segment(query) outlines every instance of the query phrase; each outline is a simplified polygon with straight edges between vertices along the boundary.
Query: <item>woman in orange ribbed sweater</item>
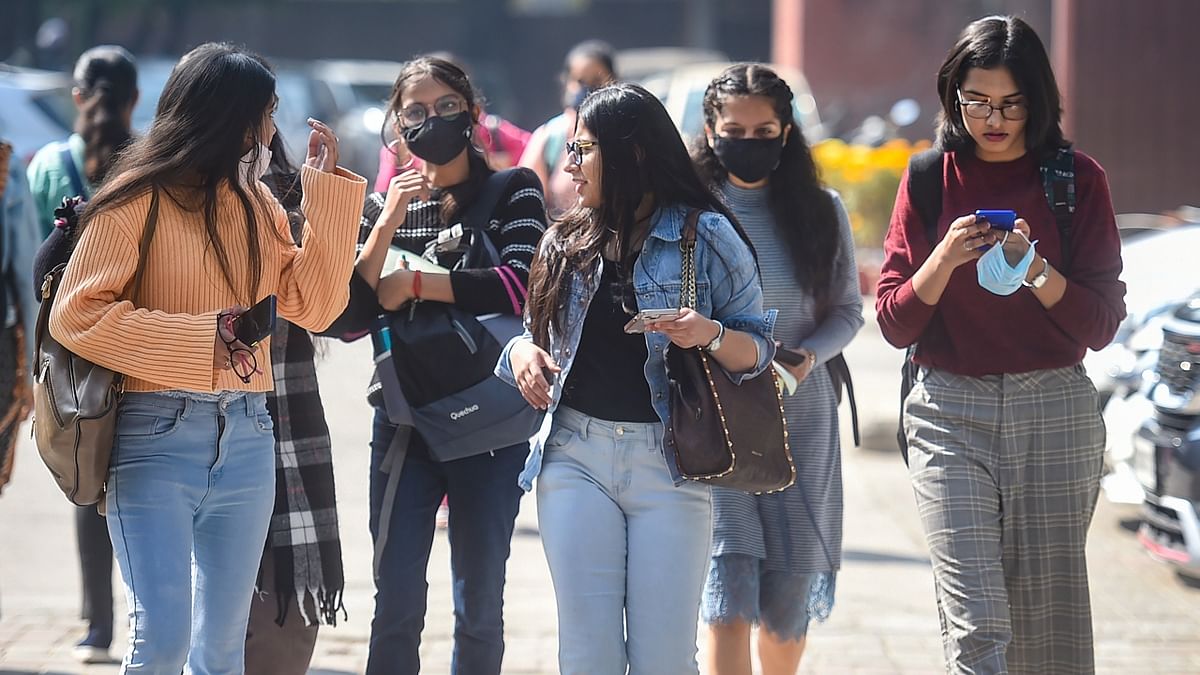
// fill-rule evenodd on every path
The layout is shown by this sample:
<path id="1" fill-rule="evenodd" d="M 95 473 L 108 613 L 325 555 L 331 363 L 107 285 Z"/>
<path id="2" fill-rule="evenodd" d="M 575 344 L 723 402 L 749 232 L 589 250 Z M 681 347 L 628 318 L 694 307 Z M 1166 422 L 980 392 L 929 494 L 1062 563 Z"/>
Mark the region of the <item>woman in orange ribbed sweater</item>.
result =
<path id="1" fill-rule="evenodd" d="M 273 387 L 268 344 L 252 352 L 232 338 L 232 320 L 242 309 L 274 294 L 279 315 L 311 331 L 325 328 L 346 305 L 365 180 L 336 167 L 338 141 L 328 127 L 314 120 L 302 177 L 306 222 L 302 249 L 294 243 L 284 211 L 258 180 L 267 166 L 276 98 L 274 76 L 261 58 L 224 44 L 204 44 L 183 57 L 167 80 L 150 133 L 132 144 L 84 214 L 82 235 L 70 262 L 49 324 L 52 334 L 75 353 L 125 375 L 107 490 L 108 525 L 130 603 L 131 642 L 121 671 L 177 675 L 186 664 L 194 674 L 243 673 L 243 650 L 251 595 L 275 494 L 273 434 L 263 392 Z"/>

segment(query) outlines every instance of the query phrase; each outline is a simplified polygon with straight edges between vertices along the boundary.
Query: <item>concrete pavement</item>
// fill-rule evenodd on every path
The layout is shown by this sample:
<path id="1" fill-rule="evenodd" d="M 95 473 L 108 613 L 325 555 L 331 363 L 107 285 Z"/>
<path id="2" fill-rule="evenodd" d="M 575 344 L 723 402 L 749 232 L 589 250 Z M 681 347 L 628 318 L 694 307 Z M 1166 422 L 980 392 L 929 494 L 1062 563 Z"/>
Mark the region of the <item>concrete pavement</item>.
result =
<path id="1" fill-rule="evenodd" d="M 803 673 L 935 673 L 941 670 L 941 649 L 928 560 L 904 467 L 893 447 L 900 354 L 883 343 L 871 322 L 846 353 L 856 380 L 865 445 L 876 449 L 845 449 L 845 565 L 838 582 L 837 603 L 829 623 L 812 627 Z M 0 673 L 116 673 L 116 665 L 80 666 L 70 659 L 70 648 L 82 633 L 78 619 L 79 585 L 70 508 L 56 490 L 27 439 L 20 446 L 16 476 L 0 502 Z M 1098 673 L 1200 673 L 1200 584 L 1182 579 L 1141 553 L 1131 530 L 1137 510 L 1101 502 L 1092 526 L 1089 553 L 1097 643 Z M 367 526 L 367 446 L 370 416 L 362 394 L 369 374 L 369 347 L 364 341 L 354 345 L 329 344 L 321 366 L 323 392 L 335 438 L 335 464 L 345 556 L 348 620 L 333 629 L 322 628 L 311 673 L 362 673 L 372 608 L 371 547 Z M 510 562 L 506 600 L 507 649 L 504 673 L 547 674 L 556 672 L 556 615 L 549 575 L 538 538 L 533 496 L 524 499 Z M 422 649 L 424 673 L 448 673 L 453 620 L 450 601 L 448 548 L 444 534 L 438 534 L 431 562 L 429 610 Z M 120 620 L 115 655 L 125 643 L 124 621 Z M 124 600 L 118 599 L 118 617 L 124 616 Z"/>

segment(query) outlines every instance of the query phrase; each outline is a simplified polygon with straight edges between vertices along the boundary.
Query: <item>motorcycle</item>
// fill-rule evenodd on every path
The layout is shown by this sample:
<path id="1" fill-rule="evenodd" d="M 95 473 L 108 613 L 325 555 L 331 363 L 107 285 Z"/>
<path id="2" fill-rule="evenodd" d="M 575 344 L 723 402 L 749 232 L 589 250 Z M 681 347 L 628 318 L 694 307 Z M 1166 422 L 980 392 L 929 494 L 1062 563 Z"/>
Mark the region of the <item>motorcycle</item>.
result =
<path id="1" fill-rule="evenodd" d="M 1163 340 L 1147 395 L 1154 414 L 1143 422 L 1133 438 L 1133 470 L 1145 491 L 1142 523 L 1137 538 L 1154 557 L 1166 561 L 1191 574 L 1200 575 L 1200 292 L 1170 314 L 1162 329 Z"/>

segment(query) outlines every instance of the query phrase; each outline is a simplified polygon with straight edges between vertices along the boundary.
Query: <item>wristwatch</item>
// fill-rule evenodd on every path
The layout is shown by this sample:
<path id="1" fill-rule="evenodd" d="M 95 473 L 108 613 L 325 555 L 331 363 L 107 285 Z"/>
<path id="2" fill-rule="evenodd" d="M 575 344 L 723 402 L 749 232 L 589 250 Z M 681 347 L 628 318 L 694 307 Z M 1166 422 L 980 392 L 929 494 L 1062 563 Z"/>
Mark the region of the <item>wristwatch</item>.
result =
<path id="1" fill-rule="evenodd" d="M 1046 283 L 1049 277 L 1049 273 L 1050 267 L 1047 259 L 1043 257 L 1043 264 L 1041 272 L 1031 281 L 1022 281 L 1022 284 L 1026 287 L 1037 289 L 1042 288 Z"/>
<path id="2" fill-rule="evenodd" d="M 725 326 L 719 321 L 715 321 L 719 328 L 718 335 L 708 344 L 701 348 L 706 352 L 711 353 L 720 349 L 725 332 Z"/>

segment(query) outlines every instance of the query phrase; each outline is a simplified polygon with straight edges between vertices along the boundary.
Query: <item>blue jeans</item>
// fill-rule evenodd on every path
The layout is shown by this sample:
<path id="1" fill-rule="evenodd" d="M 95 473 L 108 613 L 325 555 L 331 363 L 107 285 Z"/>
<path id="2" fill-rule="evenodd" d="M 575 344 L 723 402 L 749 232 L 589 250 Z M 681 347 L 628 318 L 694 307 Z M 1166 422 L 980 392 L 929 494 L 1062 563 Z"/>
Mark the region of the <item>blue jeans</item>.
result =
<path id="1" fill-rule="evenodd" d="M 130 607 L 130 644 L 120 672 L 179 675 L 186 664 L 194 675 L 242 673 L 246 630 L 251 599 L 274 500 L 274 428 L 262 393 L 205 401 L 148 393 L 128 393 L 121 400 L 107 490 L 108 526 Z"/>
<path id="2" fill-rule="evenodd" d="M 537 484 L 539 526 L 556 594 L 559 631 L 559 672 L 565 675 L 684 674 L 698 672 L 696 634 L 702 590 L 709 560 L 712 530 L 709 487 L 691 482 L 675 487 L 666 466 L 662 446 L 663 425 L 656 423 L 619 423 L 600 420 L 563 406 L 556 410 Z"/>
<path id="3" fill-rule="evenodd" d="M 444 496 L 449 496 L 449 525 L 455 625 L 451 672 L 456 674 L 485 675 L 500 673 L 504 649 L 503 630 L 503 593 L 510 543 L 522 493 L 516 482 L 529 449 L 526 443 L 445 463 L 433 460 L 423 439 L 414 432 L 401 472 L 376 585 L 376 606 L 372 624 L 367 671 L 371 675 L 406 675 L 420 672 L 419 648 L 427 603 L 426 573 L 435 529 L 436 512 Z M 379 468 L 396 431 L 382 412 L 376 411 L 371 447 L 370 524 L 372 536 L 378 539 L 380 516 L 387 477 Z"/>

